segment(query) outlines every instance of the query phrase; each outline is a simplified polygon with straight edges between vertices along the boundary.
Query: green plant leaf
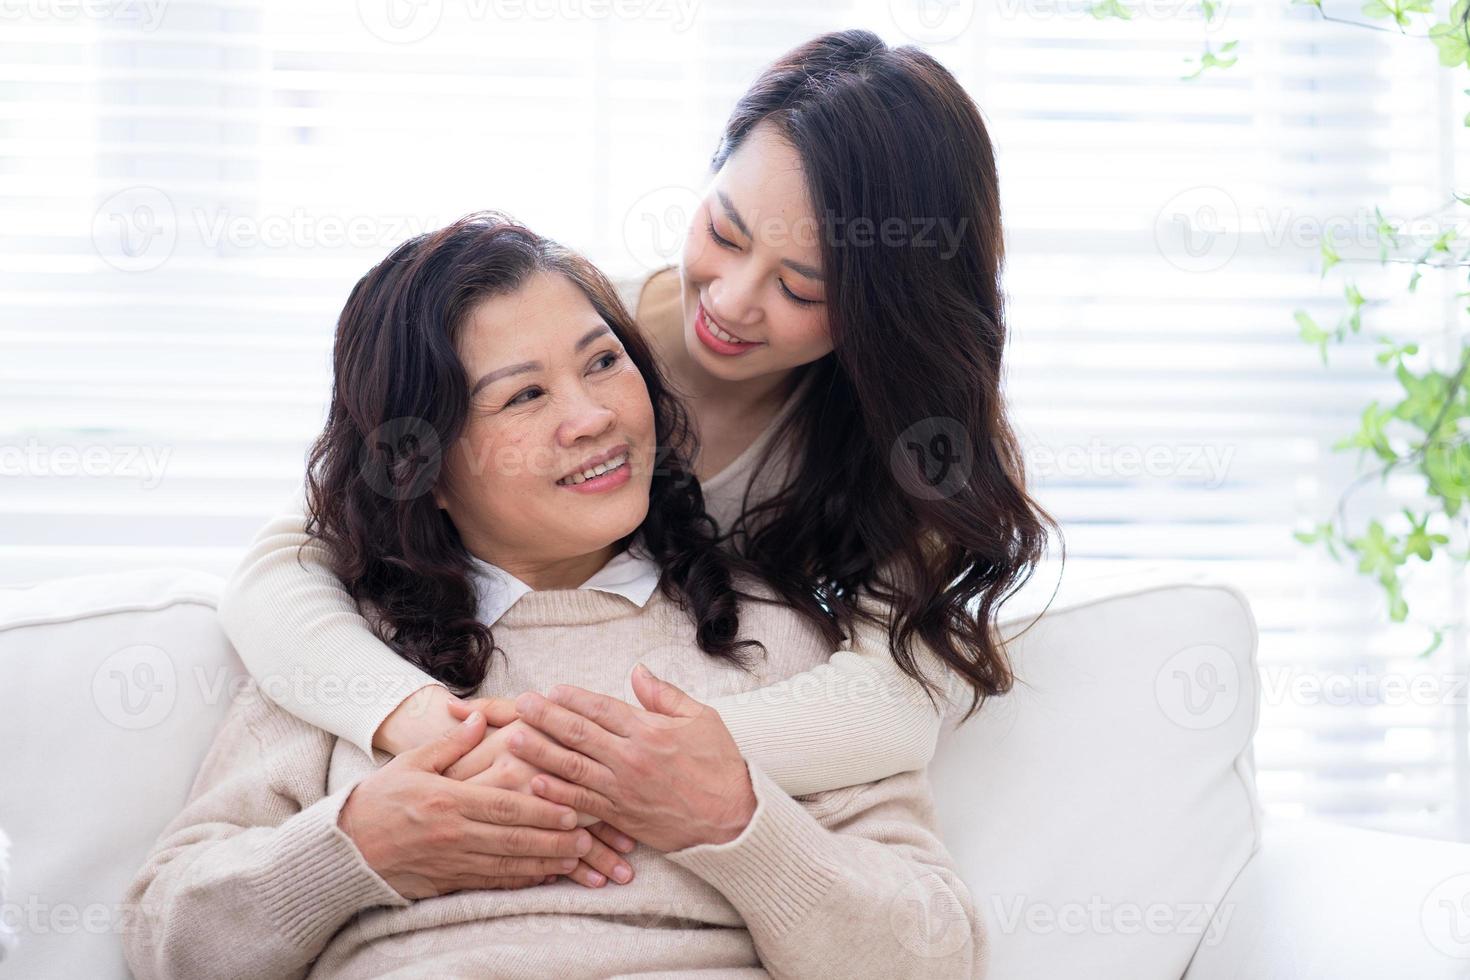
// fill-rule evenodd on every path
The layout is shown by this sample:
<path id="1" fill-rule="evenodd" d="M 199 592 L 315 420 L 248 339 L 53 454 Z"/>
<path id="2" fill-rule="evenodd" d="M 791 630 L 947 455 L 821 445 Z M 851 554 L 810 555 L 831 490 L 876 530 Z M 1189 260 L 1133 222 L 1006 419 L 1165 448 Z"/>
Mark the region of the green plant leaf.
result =
<path id="1" fill-rule="evenodd" d="M 1318 325 L 1309 314 L 1301 310 L 1297 310 L 1293 316 L 1299 328 L 1299 336 L 1304 342 L 1317 346 L 1323 365 L 1327 365 L 1327 353 L 1326 349 L 1327 341 L 1332 338 L 1332 334 Z"/>
<path id="2" fill-rule="evenodd" d="M 1122 5 L 1120 0 L 1096 0 L 1087 10 L 1094 18 L 1099 20 L 1113 18 L 1124 20 L 1130 20 L 1134 17 L 1132 11 Z"/>
<path id="3" fill-rule="evenodd" d="M 1380 263 L 1385 265 L 1390 247 L 1395 248 L 1399 246 L 1397 231 L 1392 224 L 1383 215 L 1380 208 L 1374 207 L 1376 220 L 1374 232 L 1379 244 L 1380 258 Z"/>
<path id="4" fill-rule="evenodd" d="M 1325 276 L 1330 269 L 1341 261 L 1339 256 L 1328 237 L 1324 236 L 1320 244 L 1320 251 L 1323 261 L 1323 266 L 1321 272 L 1321 278 L 1325 278 Z"/>
<path id="5" fill-rule="evenodd" d="M 1226 69 L 1237 63 L 1238 57 L 1223 58 L 1211 51 L 1207 44 L 1206 48 L 1199 60 L 1199 66 L 1190 75 L 1180 76 L 1185 80 L 1192 80 L 1199 77 L 1207 70 L 1211 68 Z M 1220 49 L 1221 53 L 1232 51 L 1238 43 L 1236 39 L 1222 45 Z"/>
<path id="6" fill-rule="evenodd" d="M 1470 40 L 1466 36 L 1466 30 L 1462 24 L 1455 22 L 1445 23 L 1435 23 L 1429 28 L 1428 35 L 1432 42 L 1438 50 L 1439 62 L 1442 67 L 1452 68 L 1467 63 L 1470 59 Z M 1466 116 L 1465 125 L 1470 126 L 1470 115 Z"/>

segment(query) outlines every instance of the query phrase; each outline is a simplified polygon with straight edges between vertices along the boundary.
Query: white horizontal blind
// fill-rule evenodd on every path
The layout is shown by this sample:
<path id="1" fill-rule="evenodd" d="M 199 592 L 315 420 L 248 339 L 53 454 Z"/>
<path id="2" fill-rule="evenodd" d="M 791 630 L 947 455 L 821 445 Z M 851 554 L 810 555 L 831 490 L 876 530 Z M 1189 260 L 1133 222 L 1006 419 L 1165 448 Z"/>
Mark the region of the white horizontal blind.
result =
<path id="1" fill-rule="evenodd" d="M 0 47 L 0 582 L 168 562 L 228 572 L 259 523 L 298 486 L 304 449 L 323 419 L 334 318 L 353 281 L 399 240 L 477 208 L 501 207 L 625 275 L 672 258 L 728 109 L 763 64 L 818 31 L 864 25 L 897 43 L 923 38 L 979 100 L 998 148 L 1008 241 L 1009 391 L 1041 499 L 1068 527 L 1069 575 L 1156 563 L 1210 572 L 1247 590 L 1261 625 L 1267 699 L 1256 751 L 1268 807 L 1441 836 L 1468 836 L 1463 706 L 1332 704 L 1281 694 L 1283 680 L 1465 672 L 1463 636 L 1419 664 L 1420 632 L 1390 627 L 1373 587 L 1292 541 L 1290 531 L 1326 516 L 1352 472 L 1350 458 L 1328 452 L 1370 398 L 1392 392 L 1366 346 L 1334 353 L 1330 371 L 1296 338 L 1290 312 L 1301 305 L 1331 324 L 1343 279 L 1318 280 L 1314 227 L 1376 205 L 1404 218 L 1436 207 L 1465 157 L 1456 99 L 1425 43 L 1324 23 L 1281 2 L 1234 2 L 1225 27 L 1207 35 L 1196 14 L 1153 4 L 1129 23 L 1095 21 L 1080 5 L 882 0 L 655 0 L 619 4 L 443 2 L 120 2 L 64 17 L 65 5 L 6 6 Z M 1383 326 L 1433 339 L 1453 325 L 1452 286 L 1425 281 L 1416 300 L 1369 310 L 1365 336 Z M 1204 40 L 1241 39 L 1238 66 L 1188 84 L 1178 79 Z M 1172 213 L 1192 214 L 1199 229 L 1238 219 L 1240 232 L 1183 248 Z M 1358 262 L 1352 272 L 1369 296 L 1388 295 L 1404 278 Z"/>
<path id="2" fill-rule="evenodd" d="M 1385 329 L 1441 350 L 1462 324 L 1450 280 L 1426 278 L 1413 300 L 1404 300 L 1407 269 L 1380 270 L 1370 229 L 1375 205 L 1401 220 L 1440 208 L 1464 167 L 1463 111 L 1427 42 L 1319 21 L 1311 9 L 1271 2 L 1230 5 L 1227 25 L 1207 34 L 1198 18 L 1142 15 L 1129 24 L 1063 16 L 1010 17 L 984 7 L 972 85 L 1000 143 L 1014 337 L 1009 373 L 1012 406 L 1029 442 L 1041 498 L 1066 525 L 1070 573 L 1148 563 L 1207 573 L 1247 592 L 1259 623 L 1264 704 L 1255 749 L 1266 810 L 1436 836 L 1468 838 L 1463 630 L 1424 662 L 1413 657 L 1429 643 L 1424 629 L 1390 626 L 1378 587 L 1293 540 L 1290 533 L 1328 517 L 1354 472 L 1352 455 L 1330 453 L 1329 444 L 1354 431 L 1363 405 L 1390 398 L 1397 384 L 1373 363 L 1371 338 Z M 1298 338 L 1291 312 L 1304 307 L 1329 328 L 1336 322 L 1349 276 L 1368 297 L 1401 297 L 1366 311 L 1363 343 L 1330 351 L 1331 370 Z M 1445 621 L 1457 577 L 1438 567 L 1413 576 L 1414 611 Z M 1186 83 L 1183 57 L 1238 37 L 1239 65 Z M 1335 228 L 1345 265 L 1319 280 L 1321 234 Z M 1354 534 L 1383 506 L 1370 487 L 1347 508 Z M 1388 495 L 1417 505 L 1423 487 L 1396 478 Z M 1188 215 L 1195 238 L 1186 241 L 1175 214 Z"/>

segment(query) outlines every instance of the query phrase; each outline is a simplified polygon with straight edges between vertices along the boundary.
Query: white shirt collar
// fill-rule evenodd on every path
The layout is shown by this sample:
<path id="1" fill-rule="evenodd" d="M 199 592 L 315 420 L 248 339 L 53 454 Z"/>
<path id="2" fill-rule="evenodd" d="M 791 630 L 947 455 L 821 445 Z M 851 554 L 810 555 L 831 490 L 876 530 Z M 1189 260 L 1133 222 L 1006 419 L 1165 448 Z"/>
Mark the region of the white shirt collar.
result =
<path id="1" fill-rule="evenodd" d="M 613 558 L 577 588 L 596 590 L 622 596 L 640 607 L 646 606 L 661 579 L 661 568 L 639 548 L 639 538 L 634 543 Z M 472 555 L 471 560 L 478 600 L 478 619 L 487 626 L 492 626 L 523 596 L 532 591 L 531 587 L 501 567 L 484 561 Z"/>

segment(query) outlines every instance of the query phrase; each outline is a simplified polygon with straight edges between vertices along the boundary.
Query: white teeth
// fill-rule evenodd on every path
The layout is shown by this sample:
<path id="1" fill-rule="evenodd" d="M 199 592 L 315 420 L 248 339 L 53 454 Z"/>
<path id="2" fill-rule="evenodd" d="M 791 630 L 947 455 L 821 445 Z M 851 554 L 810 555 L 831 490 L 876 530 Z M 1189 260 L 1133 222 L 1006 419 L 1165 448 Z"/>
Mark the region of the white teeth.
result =
<path id="1" fill-rule="evenodd" d="M 558 481 L 558 485 L 576 485 L 616 469 L 627 463 L 628 455 L 624 453 L 606 462 L 571 475 Z"/>
<path id="2" fill-rule="evenodd" d="M 730 343 L 750 343 L 731 334 L 721 328 L 706 316 L 706 324 L 709 328 L 712 334 L 721 340 Z"/>

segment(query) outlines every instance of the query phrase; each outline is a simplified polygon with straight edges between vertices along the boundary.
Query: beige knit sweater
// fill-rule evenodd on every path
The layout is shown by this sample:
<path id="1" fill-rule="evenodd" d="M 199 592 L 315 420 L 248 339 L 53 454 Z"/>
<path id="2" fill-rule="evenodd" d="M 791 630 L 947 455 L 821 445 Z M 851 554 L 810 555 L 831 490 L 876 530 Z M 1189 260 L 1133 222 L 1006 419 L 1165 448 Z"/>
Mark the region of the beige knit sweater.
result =
<path id="1" fill-rule="evenodd" d="M 180 815 L 165 829 L 125 900 L 158 911 L 124 936 L 127 959 L 139 978 L 436 977 L 556 978 L 611 977 L 973 978 L 983 975 L 987 941 L 970 898 L 939 838 L 926 776 L 917 771 L 793 800 L 754 762 L 747 763 L 759 805 L 748 827 L 735 840 L 662 854 L 641 844 L 627 857 L 637 872 L 631 884 L 589 889 L 567 880 L 515 891 L 467 891 L 408 903 L 370 869 L 335 821 L 355 782 L 385 761 L 302 721 L 255 693 L 234 704 Z M 752 689 L 823 663 L 831 654 L 817 632 L 784 606 L 748 603 L 742 610 L 742 636 L 763 641 L 768 652 L 752 675 L 696 649 L 689 619 L 659 593 L 643 609 L 619 596 L 588 590 L 558 590 L 524 595 L 494 628 L 499 647 L 483 691 L 527 690 L 563 681 L 622 697 L 630 670 L 652 641 L 662 650 L 683 650 L 677 682 L 700 700 Z"/>

